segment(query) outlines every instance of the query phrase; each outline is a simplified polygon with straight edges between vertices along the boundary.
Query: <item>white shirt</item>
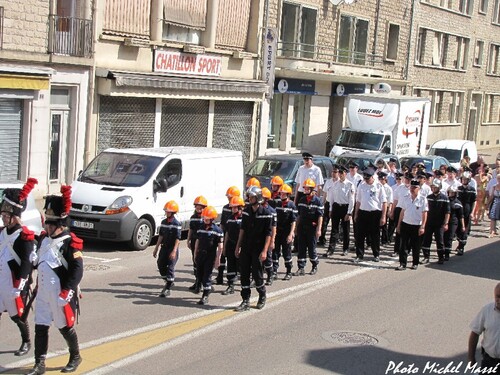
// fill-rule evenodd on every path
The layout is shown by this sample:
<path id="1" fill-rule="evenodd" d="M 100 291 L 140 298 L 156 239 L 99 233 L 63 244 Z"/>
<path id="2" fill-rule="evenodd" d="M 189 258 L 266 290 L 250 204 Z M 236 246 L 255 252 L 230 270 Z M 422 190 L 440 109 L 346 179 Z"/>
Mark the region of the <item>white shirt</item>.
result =
<path id="1" fill-rule="evenodd" d="M 346 177 L 349 181 L 353 183 L 355 189 L 357 189 L 358 186 L 363 180 L 362 176 L 358 173 L 355 173 L 353 177 L 350 172 L 348 173 L 347 173 Z"/>
<path id="2" fill-rule="evenodd" d="M 316 188 L 319 186 L 324 184 L 323 175 L 322 177 L 321 169 L 317 166 L 313 164 L 310 168 L 309 168 L 304 165 L 300 166 L 297 173 L 295 180 L 297 184 L 297 189 L 299 192 L 303 192 L 303 184 L 306 179 L 311 178 L 316 184 Z"/>
<path id="3" fill-rule="evenodd" d="M 447 193 L 447 191 L 450 186 L 455 186 L 457 189 L 461 184 L 458 180 L 454 179 L 454 180 L 445 179 L 443 180 L 442 181 L 442 186 L 441 191 L 445 193 Z"/>
<path id="4" fill-rule="evenodd" d="M 346 178 L 344 181 L 338 180 L 334 183 L 332 188 L 328 192 L 327 200 L 331 203 L 336 203 L 342 205 L 348 204 L 348 209 L 347 213 L 352 214 L 354 206 L 355 190 L 353 183 Z"/>
<path id="5" fill-rule="evenodd" d="M 360 203 L 359 210 L 369 211 L 382 210 L 382 204 L 387 202 L 387 198 L 385 190 L 380 183 L 375 181 L 372 185 L 362 182 L 358 187 L 356 194 L 356 201 Z"/>
<path id="6" fill-rule="evenodd" d="M 404 184 L 400 184 L 394 191 L 393 198 L 393 202 L 397 201 L 396 207 L 402 208 L 402 202 L 404 198 L 404 197 L 409 196 L 410 192 L 409 188 Z"/>
<path id="7" fill-rule="evenodd" d="M 470 327 L 472 331 L 479 335 L 483 334 L 482 342 L 481 345 L 489 356 L 495 358 L 500 358 L 500 311 L 495 308 L 495 302 L 485 305 L 471 323 Z"/>
<path id="8" fill-rule="evenodd" d="M 386 193 L 388 206 L 393 203 L 393 191 L 391 187 L 387 182 L 386 184 L 382 186 L 384 187 Z"/>
<path id="9" fill-rule="evenodd" d="M 421 194 L 417 194 L 417 197 L 414 199 L 409 195 L 403 198 L 402 203 L 402 208 L 404 211 L 402 222 L 411 225 L 422 225 L 422 213 L 428 211 L 428 206 L 426 197 L 422 196 Z"/>
<path id="10" fill-rule="evenodd" d="M 424 184 L 420 186 L 420 189 L 419 194 L 425 197 L 426 197 L 433 192 L 430 186 L 426 183 L 424 183 Z"/>
<path id="11" fill-rule="evenodd" d="M 329 195 L 328 193 L 331 189 L 336 181 L 338 181 L 338 179 L 334 181 L 333 178 L 328 178 L 325 182 L 322 190 L 326 195 L 326 200 L 327 202 L 331 202 L 330 198 L 329 200 Z"/>

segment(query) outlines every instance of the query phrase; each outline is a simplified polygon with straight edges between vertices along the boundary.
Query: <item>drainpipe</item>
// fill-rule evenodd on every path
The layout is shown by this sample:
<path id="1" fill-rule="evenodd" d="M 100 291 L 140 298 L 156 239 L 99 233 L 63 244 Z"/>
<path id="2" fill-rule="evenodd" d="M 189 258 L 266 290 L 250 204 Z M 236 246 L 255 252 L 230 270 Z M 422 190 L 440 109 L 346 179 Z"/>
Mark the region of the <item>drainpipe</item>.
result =
<path id="1" fill-rule="evenodd" d="M 411 3 L 410 17 L 409 30 L 409 35 L 407 45 L 407 49 L 406 60 L 404 69 L 403 80 L 407 81 L 408 79 L 409 73 L 410 59 L 413 34 L 414 15 L 415 11 L 415 0 L 412 0 Z M 404 94 L 407 94 L 407 83 L 404 88 Z"/>
<path id="2" fill-rule="evenodd" d="M 379 17 L 380 11 L 380 0 L 377 0 L 376 5 L 375 21 L 374 32 L 374 37 L 372 51 L 373 59 L 375 56 L 376 52 L 376 48 L 378 40 Z"/>
<path id="3" fill-rule="evenodd" d="M 95 74 L 96 70 L 95 49 L 97 41 L 97 6 L 96 4 L 98 0 L 86 0 L 92 2 L 91 18 L 93 27 L 92 28 L 92 65 L 89 72 L 89 81 L 87 105 L 87 117 L 85 135 L 85 145 L 83 159 L 83 167 L 85 168 L 90 162 L 93 156 L 90 151 L 93 145 L 92 141 L 95 137 L 91 135 L 93 118 L 94 102 L 99 97 L 95 95 L 95 87 L 96 79 Z M 95 128 L 97 132 L 97 123 Z"/>

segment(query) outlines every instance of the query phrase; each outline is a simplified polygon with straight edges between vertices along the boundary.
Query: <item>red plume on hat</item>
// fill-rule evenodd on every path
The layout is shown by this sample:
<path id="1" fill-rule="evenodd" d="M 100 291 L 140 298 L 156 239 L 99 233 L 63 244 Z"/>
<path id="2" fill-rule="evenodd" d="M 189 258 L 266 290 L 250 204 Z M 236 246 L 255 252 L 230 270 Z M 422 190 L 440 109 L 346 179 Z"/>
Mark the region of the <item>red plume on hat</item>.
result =
<path id="1" fill-rule="evenodd" d="M 71 208 L 71 186 L 67 185 L 62 185 L 60 191 L 62 193 L 63 203 L 64 212 L 66 216 L 70 214 L 69 213 Z"/>
<path id="2" fill-rule="evenodd" d="M 19 195 L 19 199 L 20 201 L 24 201 L 28 196 L 33 189 L 36 184 L 38 183 L 37 179 L 29 177 L 22 189 Z"/>

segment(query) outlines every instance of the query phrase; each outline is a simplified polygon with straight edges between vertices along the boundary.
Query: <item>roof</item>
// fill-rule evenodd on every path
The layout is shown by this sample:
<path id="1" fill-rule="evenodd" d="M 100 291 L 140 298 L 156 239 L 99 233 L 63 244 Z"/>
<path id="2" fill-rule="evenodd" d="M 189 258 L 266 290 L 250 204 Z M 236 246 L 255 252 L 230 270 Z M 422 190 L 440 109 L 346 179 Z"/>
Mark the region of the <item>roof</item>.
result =
<path id="1" fill-rule="evenodd" d="M 403 159 L 420 159 L 424 160 L 426 159 L 433 160 L 439 158 L 443 158 L 443 156 L 437 155 L 403 155 L 398 158 Z"/>
<path id="2" fill-rule="evenodd" d="M 257 159 L 278 160 L 282 160 L 286 159 L 293 160 L 302 160 L 302 154 L 300 153 L 295 153 L 291 154 L 278 154 L 262 155 L 256 158 Z M 329 159 L 329 157 L 320 155 L 313 155 L 313 162 L 314 160 L 315 159 Z"/>
<path id="3" fill-rule="evenodd" d="M 174 146 L 176 147 L 141 148 L 123 148 L 125 149 L 112 148 L 106 149 L 105 152 L 144 155 L 160 157 L 164 158 L 170 155 L 208 155 L 225 154 L 228 156 L 237 155 L 241 155 L 240 151 L 229 150 L 225 149 L 201 147 Z"/>
<path id="4" fill-rule="evenodd" d="M 473 142 L 468 140 L 450 139 L 452 140 L 446 139 L 448 140 L 443 140 L 437 141 L 430 147 L 433 148 L 454 149 L 462 149 L 463 145 L 470 143 L 475 143 Z"/>
<path id="5" fill-rule="evenodd" d="M 9 181 L 0 181 L 0 187 L 1 189 L 8 188 L 22 188 L 24 185 L 26 183 L 18 180 L 11 180 Z"/>

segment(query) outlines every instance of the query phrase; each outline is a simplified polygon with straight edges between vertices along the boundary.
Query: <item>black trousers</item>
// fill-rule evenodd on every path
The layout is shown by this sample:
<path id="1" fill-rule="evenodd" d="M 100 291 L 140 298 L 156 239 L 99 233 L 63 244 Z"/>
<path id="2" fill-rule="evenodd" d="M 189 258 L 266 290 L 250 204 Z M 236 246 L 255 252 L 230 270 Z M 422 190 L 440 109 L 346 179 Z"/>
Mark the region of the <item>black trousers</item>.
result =
<path id="1" fill-rule="evenodd" d="M 349 251 L 350 236 L 349 238 L 350 230 L 350 221 L 345 221 L 344 219 L 347 214 L 348 208 L 348 204 L 341 205 L 336 203 L 333 203 L 331 212 L 332 218 L 331 232 L 328 251 L 333 253 L 339 237 L 340 233 L 339 226 L 342 229 L 343 251 Z"/>
<path id="2" fill-rule="evenodd" d="M 298 269 L 304 269 L 306 265 L 308 256 L 311 263 L 313 267 L 317 267 L 318 263 L 319 263 L 316 246 L 317 241 L 316 236 L 316 226 L 308 225 L 299 225 L 297 229 L 298 244 L 299 248 L 297 257 Z"/>
<path id="3" fill-rule="evenodd" d="M 322 224 L 321 233 L 320 237 L 318 241 L 320 244 L 324 244 L 326 241 L 326 237 L 328 224 L 330 220 L 330 202 L 326 201 L 325 202 L 324 207 L 324 211 Z"/>
<path id="4" fill-rule="evenodd" d="M 196 259 L 196 277 L 198 281 L 202 283 L 203 290 L 211 291 L 212 281 L 212 275 L 213 269 L 215 262 L 216 256 L 216 252 L 207 252 L 203 250 L 199 250 Z"/>
<path id="5" fill-rule="evenodd" d="M 369 237 L 371 242 L 371 246 L 374 257 L 378 257 L 380 252 L 380 221 L 382 212 L 379 210 L 371 211 L 359 210 L 357 219 L 355 236 L 356 248 L 356 254 L 359 259 L 364 259 L 364 243 L 366 238 Z"/>
<path id="6" fill-rule="evenodd" d="M 425 225 L 425 232 L 423 236 L 422 251 L 424 258 L 430 258 L 430 249 L 433 237 L 436 243 L 437 252 L 439 259 L 444 258 L 444 230 L 441 224 L 437 225 Z"/>
<path id="7" fill-rule="evenodd" d="M 243 248 L 240 254 L 239 263 L 240 261 L 241 283 L 241 296 L 243 300 L 249 299 L 251 295 L 250 283 L 250 275 L 252 275 L 254 281 L 259 295 L 265 295 L 266 291 L 263 273 L 263 265 L 259 258 L 260 256 L 260 252 L 249 248 Z"/>
<path id="8" fill-rule="evenodd" d="M 421 244 L 422 240 L 422 236 L 419 236 L 419 231 L 420 225 L 412 225 L 402 222 L 400 227 L 401 245 L 399 254 L 399 258 L 400 264 L 406 267 L 408 254 L 407 244 L 409 244 L 409 248 L 412 252 L 412 264 L 417 265 L 419 264 Z"/>
<path id="9" fill-rule="evenodd" d="M 226 274 L 228 285 L 233 285 L 237 279 L 238 267 L 238 260 L 235 256 L 236 242 L 232 241 L 228 239 L 226 246 L 226 253 L 225 257 L 227 261 L 227 270 Z"/>
<path id="10" fill-rule="evenodd" d="M 292 262 L 291 243 L 287 243 L 287 239 L 290 229 L 281 230 L 278 227 L 275 239 L 275 246 L 272 252 L 273 267 L 273 271 L 275 274 L 278 272 L 279 264 L 279 260 L 281 256 L 283 256 L 286 270 L 287 273 L 290 273 L 292 268 Z"/>

